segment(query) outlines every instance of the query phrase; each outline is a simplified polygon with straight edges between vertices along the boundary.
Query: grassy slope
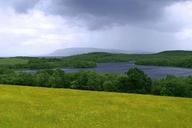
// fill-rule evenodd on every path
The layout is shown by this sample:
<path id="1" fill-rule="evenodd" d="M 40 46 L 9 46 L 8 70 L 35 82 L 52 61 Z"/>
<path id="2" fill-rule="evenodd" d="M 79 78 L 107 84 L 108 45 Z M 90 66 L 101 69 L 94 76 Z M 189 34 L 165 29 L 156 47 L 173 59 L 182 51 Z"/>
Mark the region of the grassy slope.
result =
<path id="1" fill-rule="evenodd" d="M 72 90 L 58 89 L 36 88 L 29 87 L 9 86 L 4 86 L 0 85 L 0 128 L 192 128 L 192 99 L 166 97 L 150 96 L 130 94 L 107 93 L 101 92 L 80 91 Z"/>

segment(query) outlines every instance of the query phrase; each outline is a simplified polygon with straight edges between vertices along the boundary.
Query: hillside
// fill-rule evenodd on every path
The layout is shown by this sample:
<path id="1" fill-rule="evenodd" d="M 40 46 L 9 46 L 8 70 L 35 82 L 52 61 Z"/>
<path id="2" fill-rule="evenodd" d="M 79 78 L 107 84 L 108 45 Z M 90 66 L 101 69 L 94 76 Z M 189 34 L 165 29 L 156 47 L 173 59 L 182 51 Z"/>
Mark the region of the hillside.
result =
<path id="1" fill-rule="evenodd" d="M 111 93 L 98 92 L 82 91 L 59 89 L 35 88 L 29 87 L 9 86 L 5 86 L 1 85 L 0 88 L 0 127 L 3 128 L 78 128 L 129 128 L 137 128 L 141 127 L 146 128 L 191 128 L 192 124 L 192 99 L 183 98 L 163 97 L 144 95 L 129 94 Z"/>
<path id="2" fill-rule="evenodd" d="M 96 52 L 77 55 L 62 57 L 53 57 L 55 56 L 49 57 L 26 57 L 6 58 L 0 59 L 0 65 L 2 66 L 14 68 L 20 68 L 39 69 L 43 69 L 64 68 L 79 68 L 96 67 L 96 63 L 115 62 L 127 62 L 132 61 L 140 65 L 149 65 L 162 66 L 183 67 L 188 68 L 192 68 L 192 52 L 190 51 L 164 51 L 166 52 L 162 52 L 154 54 L 130 54 L 116 53 Z"/>
<path id="3" fill-rule="evenodd" d="M 164 51 L 157 54 L 161 54 L 174 55 L 192 55 L 192 51 L 178 50 L 174 50 L 170 51 Z"/>
<path id="4" fill-rule="evenodd" d="M 79 55 L 67 57 L 62 58 L 67 60 L 69 59 L 78 61 L 79 60 L 97 62 L 95 63 L 116 62 L 126 62 L 133 61 L 140 65 L 150 65 L 163 66 L 182 67 L 191 68 L 192 66 L 192 52 L 188 51 L 167 51 L 163 52 L 154 54 L 120 54 L 102 53 L 92 53 Z"/>

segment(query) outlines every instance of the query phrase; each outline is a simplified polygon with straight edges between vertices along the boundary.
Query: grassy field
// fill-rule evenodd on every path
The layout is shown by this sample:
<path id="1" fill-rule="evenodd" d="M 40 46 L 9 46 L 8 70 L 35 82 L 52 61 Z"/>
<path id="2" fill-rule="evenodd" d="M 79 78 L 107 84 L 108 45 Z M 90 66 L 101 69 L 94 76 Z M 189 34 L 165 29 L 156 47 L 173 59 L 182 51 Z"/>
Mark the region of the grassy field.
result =
<path id="1" fill-rule="evenodd" d="M 143 95 L 99 92 L 84 91 L 61 89 L 35 88 L 30 87 L 12 86 L 8 86 L 0 85 L 0 128 L 192 128 L 192 99 L 183 98 L 163 97 Z"/>

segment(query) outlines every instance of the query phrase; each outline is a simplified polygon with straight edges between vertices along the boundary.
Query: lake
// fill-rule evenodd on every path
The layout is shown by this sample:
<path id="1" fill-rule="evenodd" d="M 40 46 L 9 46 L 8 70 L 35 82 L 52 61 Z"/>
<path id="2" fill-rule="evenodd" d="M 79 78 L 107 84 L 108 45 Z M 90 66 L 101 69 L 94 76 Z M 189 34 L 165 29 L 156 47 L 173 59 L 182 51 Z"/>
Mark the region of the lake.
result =
<path id="1" fill-rule="evenodd" d="M 93 68 L 68 68 L 62 69 L 66 72 L 77 72 L 81 70 L 93 70 L 99 73 L 123 73 L 127 71 L 131 68 L 136 67 L 142 70 L 149 76 L 153 79 L 159 79 L 164 77 L 168 75 L 183 76 L 185 76 L 192 75 L 192 69 L 184 68 L 169 67 L 161 66 L 151 66 L 137 65 L 127 62 L 120 62 L 116 63 L 99 63 L 98 62 L 97 67 Z"/>

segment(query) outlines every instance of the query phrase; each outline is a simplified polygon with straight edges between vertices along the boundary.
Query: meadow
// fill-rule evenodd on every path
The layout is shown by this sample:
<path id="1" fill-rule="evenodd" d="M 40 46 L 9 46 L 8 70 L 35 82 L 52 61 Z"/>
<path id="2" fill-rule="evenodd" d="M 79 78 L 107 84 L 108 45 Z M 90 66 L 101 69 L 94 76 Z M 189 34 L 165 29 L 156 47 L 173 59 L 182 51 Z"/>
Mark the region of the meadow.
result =
<path id="1" fill-rule="evenodd" d="M 0 128 L 192 128 L 192 99 L 186 98 L 164 97 L 146 95 L 132 94 L 116 93 L 104 92 L 82 91 L 66 89 L 56 89 L 33 87 L 28 87 L 8 85 L 0 85 Z"/>

